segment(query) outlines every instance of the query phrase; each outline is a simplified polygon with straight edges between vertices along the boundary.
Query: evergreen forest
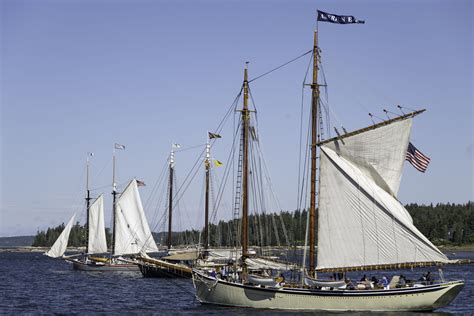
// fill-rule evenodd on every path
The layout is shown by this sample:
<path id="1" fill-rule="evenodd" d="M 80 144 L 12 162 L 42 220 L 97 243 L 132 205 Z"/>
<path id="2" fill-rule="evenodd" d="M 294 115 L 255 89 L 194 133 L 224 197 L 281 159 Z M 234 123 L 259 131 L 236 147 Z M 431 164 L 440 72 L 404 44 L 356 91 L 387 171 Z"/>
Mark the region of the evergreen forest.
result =
<path id="1" fill-rule="evenodd" d="M 474 244 L 474 215 L 473 202 L 468 202 L 464 204 L 434 204 L 427 205 L 409 204 L 405 206 L 411 215 L 415 226 L 429 239 L 436 245 L 455 245 Z M 299 246 L 304 245 L 306 226 L 307 210 L 290 212 L 272 213 L 249 216 L 249 236 L 251 245 L 260 246 Z M 210 225 L 210 246 L 230 247 L 235 246 L 236 236 L 240 236 L 238 219 L 229 221 L 222 221 Z M 33 242 L 33 246 L 43 246 L 48 247 L 52 245 L 64 228 L 64 223 L 62 225 L 42 231 L 38 231 Z M 172 234 L 172 246 L 189 245 L 194 245 L 200 242 L 200 230 L 188 230 Z M 86 245 L 86 229 L 77 222 L 73 227 L 71 231 L 68 245 L 75 247 Z M 166 245 L 167 233 L 154 233 L 155 241 L 159 244 Z M 110 246 L 111 234 L 110 229 L 106 229 L 107 241 Z"/>

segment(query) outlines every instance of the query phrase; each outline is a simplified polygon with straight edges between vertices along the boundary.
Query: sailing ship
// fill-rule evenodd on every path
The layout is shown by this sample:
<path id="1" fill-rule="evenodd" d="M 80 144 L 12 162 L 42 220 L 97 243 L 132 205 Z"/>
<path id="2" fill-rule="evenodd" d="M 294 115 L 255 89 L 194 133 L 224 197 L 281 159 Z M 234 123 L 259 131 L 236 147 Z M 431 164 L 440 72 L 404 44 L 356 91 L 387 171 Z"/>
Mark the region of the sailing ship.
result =
<path id="1" fill-rule="evenodd" d="M 138 184 L 136 179 L 131 180 L 117 199 L 118 194 L 115 181 L 115 151 L 114 149 L 113 162 L 113 231 L 111 252 L 108 253 L 104 220 L 104 200 L 102 194 L 91 203 L 89 183 L 89 153 L 87 158 L 86 171 L 86 209 L 87 213 L 86 232 L 87 245 L 84 254 L 63 257 L 68 238 L 72 219 L 50 251 L 56 257 L 62 257 L 68 262 L 73 264 L 74 270 L 95 271 L 139 271 L 136 261 L 129 257 L 142 252 L 153 252 L 158 251 L 145 216 L 138 189 Z M 56 243 L 61 246 L 55 247 Z"/>
<path id="2" fill-rule="evenodd" d="M 179 145 L 173 143 L 169 158 L 168 171 L 168 228 L 166 245 L 167 247 L 167 255 L 160 258 L 153 258 L 145 254 L 141 254 L 138 258 L 137 264 L 141 272 L 144 277 L 167 278 L 190 278 L 192 270 L 189 264 L 182 263 L 195 261 L 197 252 L 193 250 L 184 252 L 184 253 L 172 255 L 170 252 L 172 249 L 172 234 L 173 206 L 174 175 L 175 163 L 175 150 Z"/>
<path id="3" fill-rule="evenodd" d="M 398 192 L 413 119 L 425 110 L 412 112 L 374 125 L 325 140 L 320 139 L 318 128 L 320 116 L 320 86 L 318 82 L 318 29 L 314 32 L 312 97 L 311 110 L 311 138 L 310 142 L 311 164 L 309 223 L 309 268 L 302 268 L 302 281 L 297 284 L 286 285 L 281 279 L 257 276 L 249 263 L 252 259 L 248 252 L 249 168 L 248 156 L 249 150 L 250 111 L 248 106 L 249 90 L 248 70 L 245 66 L 243 85 L 243 107 L 241 111 L 241 121 L 243 149 L 241 238 L 242 254 L 239 265 L 233 268 L 231 278 L 219 278 L 205 269 L 193 269 L 193 279 L 197 299 L 202 303 L 244 307 L 301 310 L 342 311 L 429 311 L 446 306 L 457 296 L 464 286 L 464 281 L 445 281 L 442 273 L 438 282 L 415 282 L 406 286 L 380 288 L 374 287 L 354 288 L 344 281 L 318 279 L 318 273 L 340 273 L 344 275 L 349 272 L 440 266 L 458 262 L 449 259 L 414 226 L 411 216 L 396 197 Z M 351 17 L 344 17 L 318 12 L 318 20 L 344 24 L 361 22 Z M 316 241 L 316 225 L 318 234 L 317 243 L 317 266 L 315 253 Z"/>
<path id="4" fill-rule="evenodd" d="M 213 161 L 216 166 L 223 164 L 211 157 L 211 140 L 222 137 L 219 134 L 208 132 L 205 148 L 204 165 L 205 176 L 204 203 L 204 227 L 202 232 L 201 245 L 200 249 L 195 248 L 181 249 L 172 249 L 172 228 L 173 206 L 174 202 L 173 197 L 173 179 L 175 164 L 175 156 L 174 147 L 172 148 L 169 159 L 168 202 L 168 223 L 167 246 L 167 255 L 160 258 L 151 258 L 147 256 L 140 256 L 138 265 L 144 277 L 185 278 L 191 278 L 192 274 L 192 266 L 207 267 L 212 267 L 225 265 L 233 256 L 233 251 L 222 249 L 210 249 L 209 234 L 210 183 L 211 173 Z"/>

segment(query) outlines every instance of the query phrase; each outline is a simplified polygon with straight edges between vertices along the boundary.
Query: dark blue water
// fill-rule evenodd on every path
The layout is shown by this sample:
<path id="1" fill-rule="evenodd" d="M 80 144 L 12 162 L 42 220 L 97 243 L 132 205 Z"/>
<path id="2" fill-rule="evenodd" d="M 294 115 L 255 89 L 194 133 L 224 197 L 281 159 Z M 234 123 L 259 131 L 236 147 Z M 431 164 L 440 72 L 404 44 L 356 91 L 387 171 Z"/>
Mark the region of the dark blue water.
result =
<path id="1" fill-rule="evenodd" d="M 128 272 L 124 273 L 114 272 L 93 273 L 89 272 L 73 271 L 71 265 L 61 260 L 51 259 L 39 253 L 0 253 L 0 314 L 49 314 L 53 313 L 70 314 L 221 314 L 257 314 L 261 315 L 288 314 L 288 311 L 259 310 L 240 308 L 219 307 L 199 304 L 194 297 L 194 291 L 191 280 L 183 279 L 170 280 L 162 279 L 147 279 L 142 277 L 140 273 Z M 465 287 L 456 300 L 449 307 L 436 311 L 441 314 L 474 314 L 474 265 L 452 266 L 445 268 L 445 275 L 447 279 L 464 279 L 466 283 Z M 457 256 L 474 259 L 474 253 L 458 253 Z M 387 313 L 374 313 L 374 315 L 386 315 Z M 411 274 L 420 273 L 424 271 L 415 271 Z"/>

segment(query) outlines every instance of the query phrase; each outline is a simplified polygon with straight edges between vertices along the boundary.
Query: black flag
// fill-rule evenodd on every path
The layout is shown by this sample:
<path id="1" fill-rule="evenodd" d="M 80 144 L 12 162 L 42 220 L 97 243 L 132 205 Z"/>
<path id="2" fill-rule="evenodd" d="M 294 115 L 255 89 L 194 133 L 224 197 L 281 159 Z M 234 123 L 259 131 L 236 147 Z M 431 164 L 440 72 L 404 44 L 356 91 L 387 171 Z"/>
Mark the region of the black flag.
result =
<path id="1" fill-rule="evenodd" d="M 334 23 L 339 24 L 350 24 L 354 23 L 363 24 L 365 23 L 365 21 L 356 19 L 354 16 L 342 16 L 331 14 L 318 10 L 318 15 L 317 19 L 318 21 Z"/>
<path id="2" fill-rule="evenodd" d="M 209 139 L 212 139 L 221 138 L 222 136 L 216 133 L 213 133 L 209 132 L 208 131 Z"/>

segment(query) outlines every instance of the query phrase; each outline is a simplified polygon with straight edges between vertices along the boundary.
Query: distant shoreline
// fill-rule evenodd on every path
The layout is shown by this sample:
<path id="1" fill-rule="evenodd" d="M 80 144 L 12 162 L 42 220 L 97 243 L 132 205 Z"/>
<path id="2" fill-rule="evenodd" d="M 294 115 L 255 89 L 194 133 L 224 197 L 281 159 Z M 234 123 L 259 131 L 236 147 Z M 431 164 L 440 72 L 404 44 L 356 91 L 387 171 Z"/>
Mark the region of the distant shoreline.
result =
<path id="1" fill-rule="evenodd" d="M 467 244 L 463 245 L 443 245 L 437 246 L 441 251 L 445 252 L 470 251 L 474 251 L 474 244 Z"/>

